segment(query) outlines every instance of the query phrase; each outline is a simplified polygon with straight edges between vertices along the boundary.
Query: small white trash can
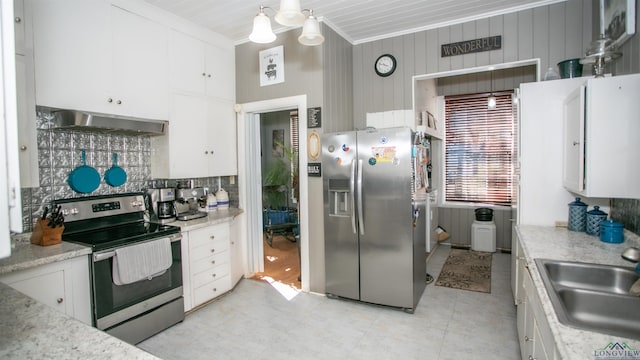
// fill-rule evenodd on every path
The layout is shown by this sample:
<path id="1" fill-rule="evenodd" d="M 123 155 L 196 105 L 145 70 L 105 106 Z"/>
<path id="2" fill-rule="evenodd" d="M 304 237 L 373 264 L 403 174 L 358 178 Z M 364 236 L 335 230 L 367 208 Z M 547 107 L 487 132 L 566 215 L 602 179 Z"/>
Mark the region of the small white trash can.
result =
<path id="1" fill-rule="evenodd" d="M 471 232 L 471 249 L 475 251 L 490 252 L 496 252 L 496 227 L 494 221 L 477 221 L 477 220 L 473 222 Z"/>

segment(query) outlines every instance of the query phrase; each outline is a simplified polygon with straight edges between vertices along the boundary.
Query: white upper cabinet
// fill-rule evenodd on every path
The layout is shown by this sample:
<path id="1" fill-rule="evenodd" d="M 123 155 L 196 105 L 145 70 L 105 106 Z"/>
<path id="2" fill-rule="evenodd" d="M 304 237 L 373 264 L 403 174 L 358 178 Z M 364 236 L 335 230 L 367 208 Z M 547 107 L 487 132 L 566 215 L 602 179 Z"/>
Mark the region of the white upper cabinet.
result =
<path id="1" fill-rule="evenodd" d="M 640 161 L 640 143 L 637 138 L 640 133 L 640 122 L 637 117 L 640 112 L 640 103 L 637 98 L 640 93 L 640 74 L 590 79 L 582 86 L 571 93 L 564 102 L 563 185 L 570 191 L 587 197 L 610 198 L 640 198 L 640 187 L 638 183 L 640 169 L 637 165 Z"/>
<path id="2" fill-rule="evenodd" d="M 235 57 L 233 47 L 224 48 L 213 45 L 172 29 L 169 36 L 170 85 L 173 92 L 197 95 L 203 95 L 232 100 L 235 98 Z"/>
<path id="3" fill-rule="evenodd" d="M 165 136 L 152 138 L 154 150 L 152 154 L 152 176 L 158 178 L 175 178 L 237 175 L 236 136 L 235 114 L 232 101 L 210 97 L 173 94 L 171 98 L 171 109 L 169 131 Z"/>
<path id="4" fill-rule="evenodd" d="M 36 89 L 36 104 L 58 108 L 66 108 L 155 119 L 168 119 L 168 92 L 167 27 L 115 6 L 104 0 L 77 0 L 63 1 L 39 0 L 31 2 L 33 10 L 34 53 Z"/>
<path id="5" fill-rule="evenodd" d="M 111 16 L 113 39 L 113 61 L 114 65 L 113 76 L 114 81 L 113 90 L 114 99 L 116 106 L 122 106 L 122 110 L 117 111 L 124 114 L 155 119 L 168 119 L 168 53 L 167 36 L 168 28 L 150 20 L 114 6 L 111 6 Z"/>

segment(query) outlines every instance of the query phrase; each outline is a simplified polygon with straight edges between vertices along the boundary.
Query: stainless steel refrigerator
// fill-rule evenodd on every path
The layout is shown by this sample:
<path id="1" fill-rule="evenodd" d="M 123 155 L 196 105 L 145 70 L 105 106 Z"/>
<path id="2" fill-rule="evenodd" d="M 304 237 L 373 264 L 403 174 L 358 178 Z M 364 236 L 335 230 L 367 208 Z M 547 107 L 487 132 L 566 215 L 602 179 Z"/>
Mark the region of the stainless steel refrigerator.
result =
<path id="1" fill-rule="evenodd" d="M 348 298 L 365 302 L 402 308 L 412 314 L 425 288 L 426 270 L 425 239 L 426 235 L 424 207 L 427 193 L 418 190 L 422 184 L 420 173 L 418 139 L 410 128 L 389 128 L 324 134 L 321 138 L 325 241 L 325 266 L 326 292 L 328 296 Z"/>

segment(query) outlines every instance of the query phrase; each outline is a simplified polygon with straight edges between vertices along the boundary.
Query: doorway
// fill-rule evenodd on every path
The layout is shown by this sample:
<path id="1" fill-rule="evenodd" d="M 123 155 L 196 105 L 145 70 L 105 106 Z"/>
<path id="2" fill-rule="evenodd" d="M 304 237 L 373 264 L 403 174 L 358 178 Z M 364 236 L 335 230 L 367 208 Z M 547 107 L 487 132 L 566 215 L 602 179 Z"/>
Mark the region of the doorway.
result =
<path id="1" fill-rule="evenodd" d="M 299 197 L 298 184 L 299 165 L 298 116 L 297 109 L 291 109 L 282 111 L 262 113 L 260 121 L 261 165 L 262 182 L 264 271 L 256 274 L 253 278 L 271 283 L 276 282 L 297 289 L 301 289 L 300 276 L 298 215 L 297 206 Z"/>
<path id="2" fill-rule="evenodd" d="M 240 225 L 241 238 L 246 240 L 244 246 L 247 254 L 245 272 L 245 277 L 250 277 L 259 272 L 264 271 L 264 259 L 262 211 L 263 207 L 262 194 L 262 184 L 260 126 L 260 118 L 263 113 L 294 109 L 298 111 L 298 139 L 307 139 L 307 95 L 299 95 L 290 97 L 267 100 L 236 105 L 238 128 L 238 165 L 240 205 L 245 211 L 246 216 L 242 216 Z M 300 274 L 302 291 L 309 292 L 309 283 L 308 204 L 304 199 L 308 199 L 308 179 L 306 171 L 299 171 L 299 186 L 300 200 L 298 204 L 298 210 L 300 258 Z M 299 169 L 307 169 L 307 157 L 303 155 L 299 157 Z M 299 154 L 307 154 L 306 141 L 299 141 Z"/>

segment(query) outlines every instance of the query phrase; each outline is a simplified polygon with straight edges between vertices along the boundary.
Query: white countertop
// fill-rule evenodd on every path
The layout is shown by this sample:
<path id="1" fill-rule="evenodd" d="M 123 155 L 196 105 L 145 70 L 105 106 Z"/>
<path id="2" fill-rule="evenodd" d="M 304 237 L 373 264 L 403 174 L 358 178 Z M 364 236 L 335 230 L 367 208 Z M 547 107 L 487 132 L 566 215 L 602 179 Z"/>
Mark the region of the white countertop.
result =
<path id="1" fill-rule="evenodd" d="M 625 241 L 620 244 L 613 244 L 601 242 L 598 237 L 588 235 L 584 233 L 569 231 L 565 228 L 560 228 L 524 225 L 519 225 L 517 229 L 526 260 L 531 276 L 556 343 L 557 349 L 562 359 L 573 360 L 594 359 L 594 350 L 601 349 L 611 342 L 624 342 L 634 349 L 640 350 L 640 339 L 629 339 L 575 328 L 564 325 L 559 322 L 542 280 L 534 259 L 540 258 L 558 260 L 586 262 L 611 265 L 620 265 L 631 268 L 636 265 L 621 258 L 621 252 L 629 246 L 640 246 L 640 237 L 625 230 Z"/>
<path id="2" fill-rule="evenodd" d="M 48 307 L 15 290 L 4 284 L 0 283 L 0 348 L 0 358 L 5 359 L 122 359 L 158 359 L 158 358 L 136 347 Z"/>
<path id="3" fill-rule="evenodd" d="M 180 227 L 182 231 L 189 231 L 208 226 L 233 220 L 237 216 L 243 212 L 243 210 L 238 208 L 232 207 L 233 208 L 222 209 L 218 209 L 214 211 L 207 212 L 207 216 L 200 218 L 192 220 L 184 221 L 178 221 L 172 222 L 166 225 L 172 225 Z"/>
<path id="4" fill-rule="evenodd" d="M 24 234 L 16 235 L 15 245 L 11 250 L 11 256 L 0 260 L 0 274 L 4 274 L 64 260 L 91 254 L 91 248 L 87 246 L 62 241 L 60 244 L 46 246 L 42 246 L 31 244 L 29 240 L 30 234 Z"/>

